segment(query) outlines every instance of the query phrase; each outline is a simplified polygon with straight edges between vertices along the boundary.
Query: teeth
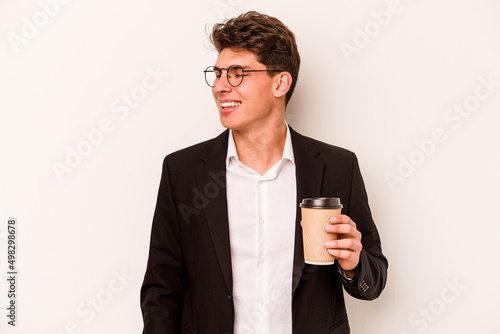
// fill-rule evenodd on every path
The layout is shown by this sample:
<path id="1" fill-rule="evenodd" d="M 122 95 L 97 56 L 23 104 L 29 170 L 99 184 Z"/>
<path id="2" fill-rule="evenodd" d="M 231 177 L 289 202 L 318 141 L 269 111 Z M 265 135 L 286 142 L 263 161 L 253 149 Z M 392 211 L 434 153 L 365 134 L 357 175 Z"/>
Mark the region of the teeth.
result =
<path id="1" fill-rule="evenodd" d="M 233 102 L 227 102 L 221 103 L 221 106 L 224 108 L 239 106 L 241 104 L 240 102 L 236 102 L 232 101 Z"/>

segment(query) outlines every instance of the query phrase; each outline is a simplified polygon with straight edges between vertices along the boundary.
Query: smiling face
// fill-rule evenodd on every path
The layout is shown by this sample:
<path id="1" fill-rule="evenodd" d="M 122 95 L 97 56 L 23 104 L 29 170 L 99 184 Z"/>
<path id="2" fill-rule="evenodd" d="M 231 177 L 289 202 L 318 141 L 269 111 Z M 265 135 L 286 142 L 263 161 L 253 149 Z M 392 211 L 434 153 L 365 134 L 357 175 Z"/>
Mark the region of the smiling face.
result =
<path id="1" fill-rule="evenodd" d="M 281 93 L 275 94 L 279 84 L 279 73 L 269 77 L 269 72 L 254 72 L 246 73 L 242 82 L 239 86 L 233 87 L 228 83 L 226 75 L 226 70 L 223 70 L 220 79 L 217 79 L 212 91 L 218 109 L 221 122 L 224 127 L 237 131 L 251 131 L 265 126 L 279 118 L 284 119 L 285 100 Z M 219 68 L 228 68 L 232 65 L 239 65 L 248 70 L 266 70 L 266 66 L 257 61 L 255 54 L 249 51 L 241 51 L 230 49 L 224 49 L 220 52 L 215 66 Z"/>

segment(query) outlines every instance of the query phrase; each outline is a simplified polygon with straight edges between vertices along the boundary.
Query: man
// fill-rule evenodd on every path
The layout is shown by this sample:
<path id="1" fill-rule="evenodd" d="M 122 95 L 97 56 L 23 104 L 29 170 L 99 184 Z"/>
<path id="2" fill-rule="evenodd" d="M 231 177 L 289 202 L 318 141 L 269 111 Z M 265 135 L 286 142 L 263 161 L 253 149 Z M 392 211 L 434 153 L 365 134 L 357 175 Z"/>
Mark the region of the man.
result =
<path id="1" fill-rule="evenodd" d="M 152 229 L 149 259 L 141 293 L 141 302 L 145 334 L 186 333 L 231 333 L 312 334 L 325 333 L 344 334 L 350 332 L 344 302 L 343 289 L 356 298 L 369 300 L 378 297 L 385 285 L 388 263 L 381 250 L 379 235 L 372 219 L 363 182 L 355 155 L 349 151 L 302 136 L 285 123 L 285 109 L 297 82 L 300 60 L 294 36 L 278 19 L 255 12 L 248 12 L 214 27 L 210 38 L 219 54 L 215 65 L 205 69 L 205 78 L 213 93 L 221 122 L 228 130 L 215 138 L 171 154 L 165 158 Z M 335 265 L 319 266 L 304 263 L 299 202 L 305 197 L 341 197 L 345 214 L 332 217 L 325 231 L 339 234 L 339 240 L 325 243 L 328 252 L 337 258 Z"/>

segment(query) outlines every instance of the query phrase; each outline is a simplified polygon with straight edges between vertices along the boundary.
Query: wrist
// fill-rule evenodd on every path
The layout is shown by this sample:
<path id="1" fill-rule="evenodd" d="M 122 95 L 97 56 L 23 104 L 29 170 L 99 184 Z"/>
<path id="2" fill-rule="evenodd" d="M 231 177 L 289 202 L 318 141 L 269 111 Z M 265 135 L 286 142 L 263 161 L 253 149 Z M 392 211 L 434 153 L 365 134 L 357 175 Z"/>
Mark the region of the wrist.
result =
<path id="1" fill-rule="evenodd" d="M 346 270 L 344 271 L 346 276 L 350 279 L 353 279 L 355 277 L 356 271 L 355 269 L 351 270 Z"/>

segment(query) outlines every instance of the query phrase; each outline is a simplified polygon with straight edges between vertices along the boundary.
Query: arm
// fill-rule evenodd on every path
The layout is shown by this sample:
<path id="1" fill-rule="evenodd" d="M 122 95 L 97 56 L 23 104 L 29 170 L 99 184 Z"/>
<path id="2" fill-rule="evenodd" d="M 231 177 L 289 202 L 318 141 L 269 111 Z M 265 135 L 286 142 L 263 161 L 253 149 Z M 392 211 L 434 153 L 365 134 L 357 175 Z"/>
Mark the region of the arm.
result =
<path id="1" fill-rule="evenodd" d="M 349 203 L 347 215 L 333 216 L 330 222 L 325 228 L 327 232 L 339 234 L 339 240 L 329 242 L 325 244 L 331 254 L 337 258 L 337 264 L 344 270 L 349 280 L 339 274 L 340 279 L 344 285 L 345 290 L 354 297 L 361 299 L 369 300 L 377 298 L 385 287 L 387 275 L 388 262 L 382 252 L 380 238 L 369 208 L 368 199 L 357 160 L 353 153 L 353 165 Z"/>
<path id="2" fill-rule="evenodd" d="M 154 334 L 179 333 L 184 296 L 184 286 L 185 280 L 183 260 L 179 231 L 179 222 L 172 192 L 166 157 L 163 165 L 163 169 L 152 227 L 148 262 L 140 296 L 144 325 L 143 334 Z"/>

